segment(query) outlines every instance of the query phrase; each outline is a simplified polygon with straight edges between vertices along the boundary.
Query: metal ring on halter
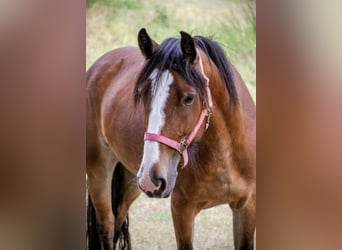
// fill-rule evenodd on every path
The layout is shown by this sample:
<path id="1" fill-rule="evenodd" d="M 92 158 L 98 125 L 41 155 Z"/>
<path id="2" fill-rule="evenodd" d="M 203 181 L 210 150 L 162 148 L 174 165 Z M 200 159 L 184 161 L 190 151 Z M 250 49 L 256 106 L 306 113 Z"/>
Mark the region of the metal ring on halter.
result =
<path id="1" fill-rule="evenodd" d="M 181 153 L 188 148 L 189 144 L 188 145 L 186 141 L 188 141 L 184 138 L 182 139 L 181 139 L 179 143 L 181 144 L 179 145 L 183 147 L 178 150 L 181 152 Z"/>

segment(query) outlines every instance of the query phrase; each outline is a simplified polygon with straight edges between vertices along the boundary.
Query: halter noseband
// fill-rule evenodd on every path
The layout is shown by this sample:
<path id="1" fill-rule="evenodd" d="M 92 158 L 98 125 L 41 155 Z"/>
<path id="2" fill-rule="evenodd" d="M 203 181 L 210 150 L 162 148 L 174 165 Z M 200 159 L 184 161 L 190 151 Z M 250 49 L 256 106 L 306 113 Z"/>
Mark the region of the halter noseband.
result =
<path id="1" fill-rule="evenodd" d="M 155 141 L 166 145 L 180 153 L 183 159 L 182 168 L 184 168 L 188 163 L 188 150 L 187 150 L 189 146 L 192 142 L 206 117 L 205 131 L 208 128 L 211 116 L 212 116 L 212 109 L 213 105 L 211 93 L 209 86 L 209 78 L 205 74 L 203 68 L 202 60 L 199 55 L 199 61 L 201 72 L 203 76 L 206 81 L 205 87 L 208 100 L 208 106 L 203 109 L 198 120 L 195 125 L 191 133 L 186 137 L 182 139 L 178 142 L 161 135 L 147 132 L 145 132 L 144 136 L 144 140 Z"/>

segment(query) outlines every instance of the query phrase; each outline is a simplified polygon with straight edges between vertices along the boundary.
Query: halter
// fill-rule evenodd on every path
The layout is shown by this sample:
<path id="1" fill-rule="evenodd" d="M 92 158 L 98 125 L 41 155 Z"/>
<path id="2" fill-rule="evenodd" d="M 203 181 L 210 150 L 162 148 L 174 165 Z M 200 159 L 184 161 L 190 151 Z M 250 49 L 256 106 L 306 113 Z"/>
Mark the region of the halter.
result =
<path id="1" fill-rule="evenodd" d="M 187 150 L 189 146 L 192 142 L 200 128 L 206 117 L 205 131 L 207 130 L 209 125 L 210 119 L 212 115 L 212 109 L 213 105 L 211 93 L 209 86 L 209 78 L 205 74 L 203 69 L 203 65 L 201 57 L 199 56 L 200 69 L 206 82 L 205 84 L 206 92 L 208 100 L 208 106 L 203 108 L 199 118 L 196 123 L 191 133 L 186 137 L 180 140 L 179 142 L 168 138 L 159 134 L 145 132 L 144 136 L 144 140 L 155 141 L 161 143 L 170 147 L 174 149 L 182 155 L 183 161 L 181 168 L 183 169 L 188 163 L 188 150 Z"/>

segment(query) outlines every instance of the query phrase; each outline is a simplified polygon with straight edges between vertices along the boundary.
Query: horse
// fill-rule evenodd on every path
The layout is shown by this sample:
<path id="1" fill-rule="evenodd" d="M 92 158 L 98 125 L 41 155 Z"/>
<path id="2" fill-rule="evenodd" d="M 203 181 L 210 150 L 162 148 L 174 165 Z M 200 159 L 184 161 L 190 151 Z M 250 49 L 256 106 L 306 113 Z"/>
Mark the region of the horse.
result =
<path id="1" fill-rule="evenodd" d="M 170 198 L 173 223 L 178 249 L 193 249 L 193 232 L 195 216 L 202 210 L 222 204 L 230 205 L 233 216 L 234 247 L 239 250 L 253 249 L 256 224 L 256 183 L 255 126 L 256 116 L 255 105 L 241 76 L 228 59 L 220 45 L 213 39 L 201 36 L 192 36 L 184 31 L 180 31 L 180 38 L 167 38 L 160 44 L 151 39 L 144 27 L 138 33 L 138 47 L 124 47 L 112 50 L 101 57 L 88 69 L 86 77 L 87 85 L 86 167 L 88 196 L 88 248 L 92 250 L 98 249 L 111 250 L 120 246 L 125 249 L 130 249 L 129 240 L 123 240 L 124 244 L 117 243 L 128 235 L 128 211 L 130 206 L 142 192 L 153 198 Z"/>

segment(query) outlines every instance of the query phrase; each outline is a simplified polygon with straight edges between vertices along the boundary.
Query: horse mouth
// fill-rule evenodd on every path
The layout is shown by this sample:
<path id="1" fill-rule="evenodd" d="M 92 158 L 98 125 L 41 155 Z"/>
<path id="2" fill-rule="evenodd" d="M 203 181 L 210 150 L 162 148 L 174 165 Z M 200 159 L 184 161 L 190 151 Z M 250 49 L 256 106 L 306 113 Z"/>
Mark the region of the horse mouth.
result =
<path id="1" fill-rule="evenodd" d="M 150 198 L 166 198 L 169 196 L 164 196 L 163 194 L 159 194 L 155 192 L 153 193 L 149 191 L 145 193 L 147 194 L 146 195 Z"/>
<path id="2" fill-rule="evenodd" d="M 154 192 L 153 193 L 149 191 L 145 192 L 144 193 L 150 198 L 168 198 L 170 196 L 171 192 L 171 191 L 160 193 L 158 190 Z"/>
<path id="3" fill-rule="evenodd" d="M 144 191 L 140 186 L 140 188 L 148 197 L 153 198 L 168 198 L 172 192 L 173 189 L 167 190 L 166 189 L 166 183 L 162 181 L 159 187 L 159 188 L 152 192 L 150 191 Z"/>

